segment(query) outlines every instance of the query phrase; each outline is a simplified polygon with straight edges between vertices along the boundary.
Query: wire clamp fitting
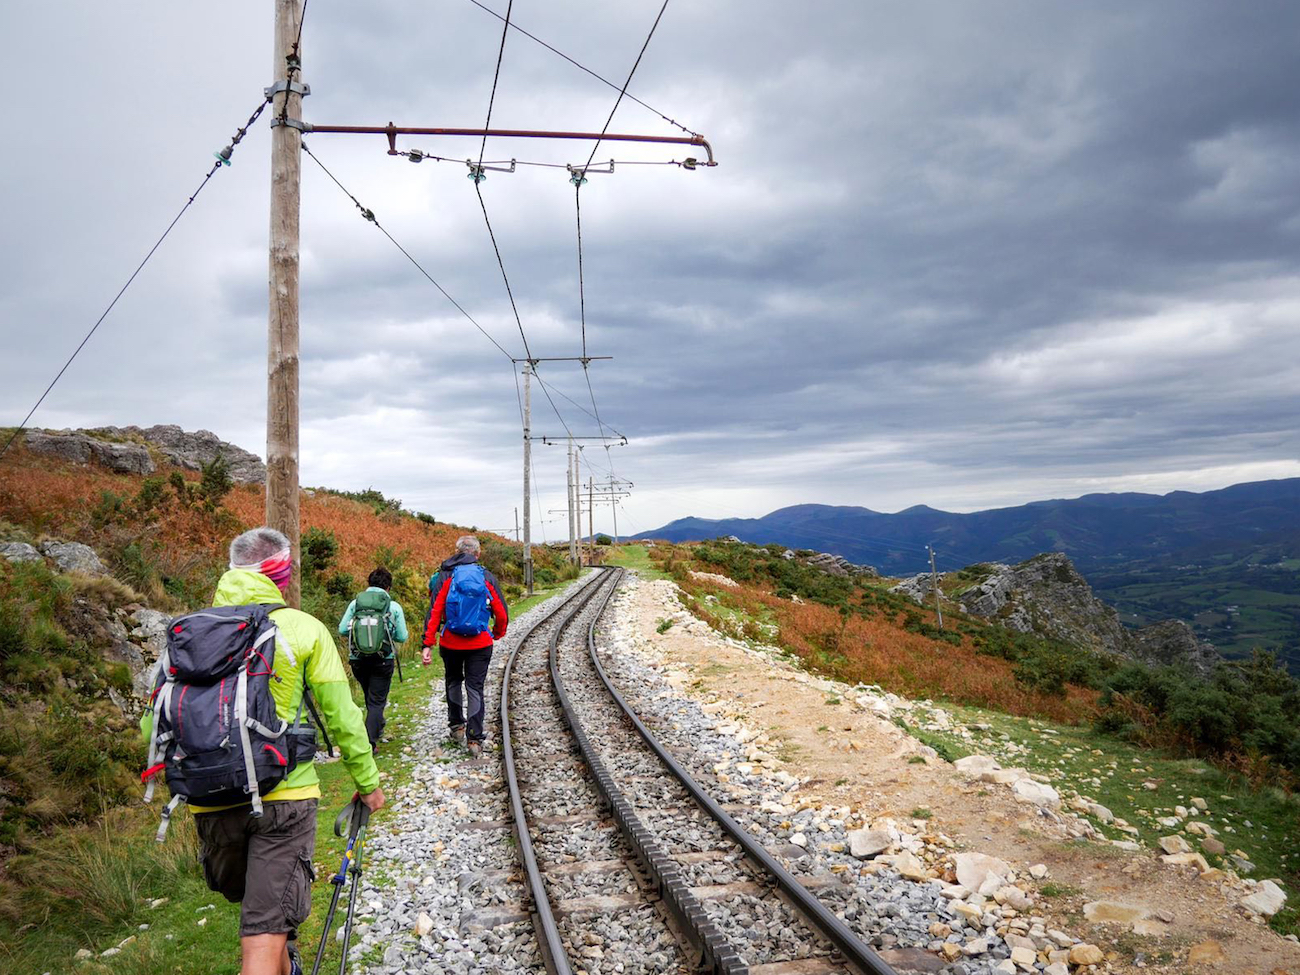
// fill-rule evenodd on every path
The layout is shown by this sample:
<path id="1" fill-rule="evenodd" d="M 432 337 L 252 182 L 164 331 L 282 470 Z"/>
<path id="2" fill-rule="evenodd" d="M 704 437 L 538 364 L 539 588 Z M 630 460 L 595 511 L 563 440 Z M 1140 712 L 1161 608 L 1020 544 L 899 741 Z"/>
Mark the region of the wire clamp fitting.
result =
<path id="1" fill-rule="evenodd" d="M 425 153 L 418 149 L 411 149 L 405 153 L 409 161 L 413 163 L 420 163 L 425 157 Z"/>
<path id="2" fill-rule="evenodd" d="M 287 90 L 304 97 L 311 95 L 310 84 L 280 80 L 275 83 L 271 86 L 264 89 L 265 96 L 268 100 L 281 93 Z"/>
<path id="3" fill-rule="evenodd" d="M 273 128 L 283 125 L 297 130 L 303 133 L 310 133 L 313 129 L 312 125 L 299 119 L 289 118 L 273 118 L 270 123 L 270 127 Z"/>
<path id="4" fill-rule="evenodd" d="M 598 164 L 601 168 L 593 168 L 588 165 L 582 165 L 566 164 L 566 168 L 570 175 L 570 182 L 577 186 L 585 184 L 587 174 L 612 174 L 616 163 L 612 158 L 607 164 Z"/>
<path id="5" fill-rule="evenodd" d="M 476 185 L 482 183 L 486 178 L 485 167 L 481 165 L 473 163 L 472 160 L 467 159 L 466 163 L 469 169 L 468 178 L 475 182 Z"/>

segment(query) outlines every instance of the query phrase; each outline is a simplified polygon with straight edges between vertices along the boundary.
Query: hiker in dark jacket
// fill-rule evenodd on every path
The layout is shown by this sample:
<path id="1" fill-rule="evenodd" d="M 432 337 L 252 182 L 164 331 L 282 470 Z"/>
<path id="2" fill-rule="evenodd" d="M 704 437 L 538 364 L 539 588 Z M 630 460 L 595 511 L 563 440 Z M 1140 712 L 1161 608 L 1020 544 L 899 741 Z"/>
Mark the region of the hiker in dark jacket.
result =
<path id="1" fill-rule="evenodd" d="M 363 692 L 366 708 L 365 726 L 372 750 L 376 750 L 386 721 L 384 714 L 394 670 L 396 644 L 407 641 L 408 633 L 403 607 L 388 594 L 392 584 L 392 575 L 385 567 L 378 567 L 368 576 L 368 588 L 351 601 L 339 624 L 338 633 L 349 636 L 349 665 Z"/>
<path id="2" fill-rule="evenodd" d="M 484 686 L 495 640 L 507 634 L 508 611 L 498 583 L 492 573 L 478 565 L 481 544 L 475 536 L 462 536 L 456 543 L 456 554 L 442 563 L 439 571 L 430 580 L 430 612 L 423 639 L 422 664 L 431 664 L 431 648 L 436 643 L 445 668 L 445 687 L 451 738 L 458 742 L 467 742 L 470 757 L 477 758 L 481 753 L 484 736 Z"/>

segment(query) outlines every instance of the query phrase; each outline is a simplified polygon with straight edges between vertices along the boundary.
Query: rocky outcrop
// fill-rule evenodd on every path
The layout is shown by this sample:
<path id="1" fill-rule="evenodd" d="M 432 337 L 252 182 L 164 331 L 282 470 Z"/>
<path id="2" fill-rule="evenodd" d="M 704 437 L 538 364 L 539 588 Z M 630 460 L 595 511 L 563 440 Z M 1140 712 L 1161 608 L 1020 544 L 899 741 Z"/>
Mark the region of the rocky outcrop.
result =
<path id="1" fill-rule="evenodd" d="M 138 435 L 176 465 L 191 470 L 197 470 L 220 455 L 226 460 L 232 480 L 243 483 L 264 483 L 266 476 L 266 467 L 257 455 L 218 438 L 216 434 L 205 430 L 189 433 L 174 425 L 156 425 L 148 428 L 128 427 L 123 429 L 122 433 Z"/>
<path id="2" fill-rule="evenodd" d="M 859 575 L 877 576 L 876 570 L 870 566 L 854 564 L 841 556 L 829 553 L 819 553 L 806 558 L 806 563 L 810 566 L 828 574 L 844 577 Z"/>
<path id="3" fill-rule="evenodd" d="M 47 540 L 41 543 L 40 549 L 43 554 L 54 561 L 60 572 L 79 572 L 89 575 L 108 575 L 108 570 L 93 549 L 81 543 Z"/>
<path id="4" fill-rule="evenodd" d="M 1121 623 L 1115 610 L 1095 597 L 1090 586 L 1076 570 L 1068 557 L 1061 553 L 1046 553 L 1011 567 L 995 563 L 981 567 L 989 574 L 973 587 L 956 595 L 965 612 L 995 620 L 1018 632 L 1034 632 L 1102 653 L 1127 654 L 1130 650 L 1130 636 Z"/>
<path id="5" fill-rule="evenodd" d="M 994 621 L 1016 632 L 1040 634 L 1090 651 L 1157 664 L 1186 664 L 1206 674 L 1222 659 L 1212 645 L 1197 638 L 1189 625 L 1174 619 L 1133 631 L 1123 626 L 1115 610 L 1099 599 L 1065 554 L 1048 552 L 1013 566 L 997 563 L 983 563 L 964 570 L 965 577 L 974 580 L 954 597 L 965 613 Z M 934 598 L 930 575 L 922 574 L 902 581 L 891 589 L 925 605 Z"/>
<path id="6" fill-rule="evenodd" d="M 1222 658 L 1213 645 L 1197 637 L 1189 624 L 1180 620 L 1166 620 L 1130 632 L 1132 654 L 1146 662 L 1158 665 L 1185 663 L 1190 663 L 1198 672 L 1205 673 L 1213 669 Z"/>
<path id="7" fill-rule="evenodd" d="M 893 593 L 899 594 L 911 599 L 919 604 L 927 604 L 931 602 L 933 597 L 933 590 L 932 577 L 926 573 L 904 579 L 889 590 Z"/>
<path id="8" fill-rule="evenodd" d="M 23 542 L 5 542 L 0 544 L 0 556 L 10 562 L 20 563 L 25 562 L 41 562 L 43 558 L 39 551 L 31 545 Z"/>
<path id="9" fill-rule="evenodd" d="M 143 444 L 119 442 L 101 439 L 83 431 L 67 431 L 53 432 L 33 431 L 26 434 L 25 443 L 27 449 L 35 453 L 81 464 L 93 462 L 119 473 L 152 474 L 156 466 L 147 448 Z"/>
<path id="10" fill-rule="evenodd" d="M 145 429 L 137 426 L 99 428 L 88 430 L 32 431 L 26 435 L 25 444 L 32 452 L 76 463 L 96 463 L 118 473 L 153 474 L 157 468 L 153 451 L 174 465 L 196 471 L 220 455 L 226 460 L 232 480 L 245 483 L 261 483 L 265 481 L 265 465 L 257 455 L 221 439 L 209 431 L 186 432 L 176 425 L 156 425 Z"/>

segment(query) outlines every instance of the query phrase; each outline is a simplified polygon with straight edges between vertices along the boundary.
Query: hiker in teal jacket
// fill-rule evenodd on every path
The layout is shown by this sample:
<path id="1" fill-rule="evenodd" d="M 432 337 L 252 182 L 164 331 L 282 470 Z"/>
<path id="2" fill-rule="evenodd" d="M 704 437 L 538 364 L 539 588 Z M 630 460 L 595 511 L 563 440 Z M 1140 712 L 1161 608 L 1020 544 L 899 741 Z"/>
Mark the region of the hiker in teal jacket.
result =
<path id="1" fill-rule="evenodd" d="M 314 762 L 302 762 L 274 789 L 263 797 L 264 815 L 251 817 L 249 803 L 226 807 L 191 806 L 198 834 L 204 875 L 211 889 L 240 904 L 241 975 L 300 975 L 298 952 L 289 946 L 309 912 L 317 807 L 321 792 Z M 220 578 L 212 605 L 279 604 L 270 614 L 279 631 L 274 666 L 279 679 L 269 685 L 280 719 L 294 721 L 306 685 L 311 689 L 323 721 L 342 754 L 343 762 L 364 805 L 375 811 L 386 803 L 360 711 L 355 703 L 330 629 L 308 614 L 285 606 L 283 594 L 293 570 L 288 539 L 281 533 L 265 526 L 243 533 L 230 544 L 231 569 Z M 140 725 L 148 738 L 152 730 L 152 713 L 147 711 Z"/>
<path id="2" fill-rule="evenodd" d="M 391 572 L 379 566 L 368 577 L 368 588 L 351 601 L 339 624 L 338 634 L 349 636 L 349 664 L 363 692 L 366 706 L 365 726 L 372 750 L 377 750 L 386 720 L 384 713 L 393 675 L 396 649 L 395 644 L 404 642 L 409 638 L 403 608 L 388 594 L 392 584 Z"/>

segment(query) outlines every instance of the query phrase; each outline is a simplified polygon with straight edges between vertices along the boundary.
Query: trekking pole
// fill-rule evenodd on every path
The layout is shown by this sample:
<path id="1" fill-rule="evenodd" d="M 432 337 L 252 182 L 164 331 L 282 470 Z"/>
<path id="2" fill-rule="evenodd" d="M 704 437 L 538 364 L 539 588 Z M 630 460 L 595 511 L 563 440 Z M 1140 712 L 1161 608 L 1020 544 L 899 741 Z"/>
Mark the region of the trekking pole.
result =
<path id="1" fill-rule="evenodd" d="M 345 807 L 336 820 L 334 830 L 336 836 L 342 836 L 342 824 L 350 817 L 351 823 L 339 870 L 329 879 L 334 888 L 314 962 L 310 975 L 318 975 L 338 904 L 347 875 L 355 857 L 359 858 L 361 844 L 370 810 L 360 801 L 359 796 L 354 794 L 352 801 Z M 353 897 L 349 898 L 348 924 L 349 934 L 351 925 Z M 360 873 L 358 866 L 354 871 L 354 877 Z M 346 962 L 346 943 L 344 949 L 344 965 Z M 355 879 L 352 890 L 355 894 Z"/>
<path id="2" fill-rule="evenodd" d="M 327 754 L 332 758 L 334 754 L 333 746 L 328 734 L 325 724 L 321 718 L 310 692 L 304 689 L 304 700 L 306 704 L 310 715 L 314 722 L 321 732 L 327 747 Z"/>
<path id="3" fill-rule="evenodd" d="M 404 681 L 400 659 L 400 649 L 394 647 L 394 655 L 396 662 L 397 673 L 399 678 L 399 683 Z"/>
<path id="4" fill-rule="evenodd" d="M 359 826 L 354 825 L 355 835 L 354 848 L 355 854 L 352 858 L 349 871 L 353 877 L 349 890 L 349 896 L 339 968 L 339 975 L 345 975 L 350 941 L 355 912 L 358 882 L 362 872 L 361 865 L 365 834 L 371 810 L 357 798 L 357 813 L 359 817 Z"/>

